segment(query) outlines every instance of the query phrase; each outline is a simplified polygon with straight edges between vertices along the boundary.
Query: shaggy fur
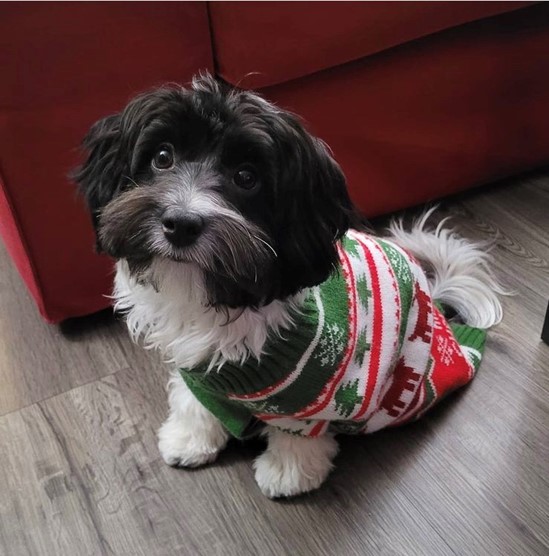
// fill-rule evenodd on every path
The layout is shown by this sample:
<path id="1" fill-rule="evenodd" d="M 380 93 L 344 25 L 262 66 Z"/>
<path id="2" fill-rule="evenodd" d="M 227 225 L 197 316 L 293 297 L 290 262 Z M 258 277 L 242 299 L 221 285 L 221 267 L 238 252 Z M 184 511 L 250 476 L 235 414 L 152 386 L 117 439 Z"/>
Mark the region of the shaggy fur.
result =
<path id="1" fill-rule="evenodd" d="M 195 79 L 190 88 L 165 87 L 137 97 L 122 112 L 103 119 L 91 129 L 84 143 L 89 158 L 74 175 L 89 206 L 96 232 L 98 247 L 118 259 L 114 295 L 117 310 L 124 313 L 133 339 L 141 338 L 146 347 L 160 349 L 175 368 L 192 367 L 208 360 L 210 372 L 227 361 L 243 362 L 249 357 L 260 357 L 269 334 L 285 335 L 291 326 L 291 314 L 298 310 L 309 289 L 327 279 L 337 263 L 336 243 L 348 229 L 362 226 L 347 193 L 344 176 L 322 142 L 308 134 L 297 118 L 250 92 L 229 89 L 206 74 Z M 407 233 L 400 222 L 390 227 L 396 243 L 416 254 L 431 274 L 434 297 L 454 307 L 466 323 L 487 328 L 501 319 L 501 307 L 494 292 L 498 292 L 485 252 L 440 226 L 434 231 L 426 230 L 426 216 Z M 268 449 L 255 463 L 256 481 L 263 492 L 271 497 L 296 495 L 316 488 L 328 477 L 338 445 L 330 434 L 315 438 L 296 438 L 267 426 Z M 170 415 L 159 432 L 159 450 L 168 465 L 191 467 L 211 462 L 225 446 L 229 436 L 215 417 L 196 400 L 176 371 L 170 382 Z M 178 234 L 175 242 L 172 217 L 175 211 Z"/>
<path id="2" fill-rule="evenodd" d="M 413 254 L 424 266 L 430 275 L 433 298 L 455 309 L 465 323 L 475 327 L 486 329 L 500 322 L 503 314 L 501 304 L 496 294 L 506 294 L 499 285 L 490 268 L 490 256 L 487 250 L 488 245 L 470 242 L 456 234 L 454 230 L 445 227 L 447 219 L 440 222 L 435 230 L 427 230 L 427 222 L 435 209 L 433 208 L 416 221 L 409 231 L 405 230 L 402 220 L 396 220 L 391 223 L 389 230 L 393 241 Z"/>

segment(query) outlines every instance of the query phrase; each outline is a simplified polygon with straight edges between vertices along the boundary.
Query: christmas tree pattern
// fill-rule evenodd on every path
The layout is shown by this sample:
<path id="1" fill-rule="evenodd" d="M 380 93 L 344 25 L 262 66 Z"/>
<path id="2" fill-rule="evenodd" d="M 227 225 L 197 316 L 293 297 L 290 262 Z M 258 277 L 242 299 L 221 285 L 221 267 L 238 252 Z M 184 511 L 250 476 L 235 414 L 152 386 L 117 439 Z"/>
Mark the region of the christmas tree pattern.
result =
<path id="1" fill-rule="evenodd" d="M 372 295 L 372 291 L 368 288 L 366 278 L 365 276 L 359 276 L 356 281 L 356 289 L 360 302 L 367 312 L 368 310 L 369 300 Z"/>
<path id="2" fill-rule="evenodd" d="M 353 381 L 349 381 L 346 383 L 341 385 L 336 392 L 334 398 L 336 411 L 344 417 L 349 417 L 353 411 L 356 405 L 361 403 L 363 399 L 363 396 L 358 395 L 358 378 Z"/>
<path id="3" fill-rule="evenodd" d="M 361 365 L 364 359 L 365 353 L 370 350 L 370 344 L 367 340 L 366 330 L 362 330 L 359 334 L 357 340 L 355 351 L 354 360 L 357 365 Z"/>
<path id="4" fill-rule="evenodd" d="M 359 257 L 358 244 L 358 242 L 349 238 L 349 237 L 345 236 L 343 240 L 343 245 L 346 252 L 350 255 L 357 257 Z"/>
<path id="5" fill-rule="evenodd" d="M 318 349 L 315 355 L 315 358 L 320 360 L 320 365 L 325 366 L 329 365 L 333 366 L 345 347 L 344 336 L 344 330 L 338 323 L 328 324 L 319 343 Z"/>

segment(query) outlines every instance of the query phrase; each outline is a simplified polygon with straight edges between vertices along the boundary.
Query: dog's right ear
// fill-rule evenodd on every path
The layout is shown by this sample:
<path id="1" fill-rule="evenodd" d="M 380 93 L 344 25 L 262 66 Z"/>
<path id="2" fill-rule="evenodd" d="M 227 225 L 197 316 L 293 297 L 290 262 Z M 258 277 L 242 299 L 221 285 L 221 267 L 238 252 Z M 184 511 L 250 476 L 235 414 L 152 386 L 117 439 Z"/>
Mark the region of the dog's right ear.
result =
<path id="1" fill-rule="evenodd" d="M 102 250 L 97 234 L 100 211 L 119 191 L 125 176 L 129 173 L 129 159 L 122 152 L 121 114 L 114 114 L 98 121 L 91 127 L 82 144 L 88 155 L 86 161 L 72 173 L 71 178 L 78 184 L 80 191 L 84 197 L 89 209 L 96 234 L 96 244 L 98 253 Z"/>

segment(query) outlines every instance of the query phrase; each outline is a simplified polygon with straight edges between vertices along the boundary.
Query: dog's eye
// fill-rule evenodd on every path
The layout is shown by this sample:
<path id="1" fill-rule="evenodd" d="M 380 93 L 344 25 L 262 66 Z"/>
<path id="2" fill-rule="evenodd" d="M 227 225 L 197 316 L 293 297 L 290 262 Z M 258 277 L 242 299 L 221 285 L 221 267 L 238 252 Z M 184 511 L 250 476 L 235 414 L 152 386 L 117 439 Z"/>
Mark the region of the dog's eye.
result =
<path id="1" fill-rule="evenodd" d="M 256 182 L 256 175 L 253 169 L 247 166 L 242 167 L 236 171 L 233 177 L 234 184 L 241 188 L 246 189 L 251 189 L 255 186 Z"/>
<path id="2" fill-rule="evenodd" d="M 163 170 L 168 169 L 172 167 L 174 163 L 174 154 L 172 145 L 168 144 L 162 144 L 159 148 L 153 158 L 152 163 L 153 167 L 158 170 Z"/>

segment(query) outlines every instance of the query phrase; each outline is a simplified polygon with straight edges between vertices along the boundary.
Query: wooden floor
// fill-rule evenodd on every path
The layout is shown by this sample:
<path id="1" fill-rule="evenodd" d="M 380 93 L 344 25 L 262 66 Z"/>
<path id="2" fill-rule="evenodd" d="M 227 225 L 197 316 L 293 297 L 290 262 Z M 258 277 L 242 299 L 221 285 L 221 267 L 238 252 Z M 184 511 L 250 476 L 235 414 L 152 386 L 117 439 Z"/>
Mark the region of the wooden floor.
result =
<path id="1" fill-rule="evenodd" d="M 361 438 L 343 438 L 336 470 L 321 491 L 291 501 L 273 502 L 263 497 L 254 483 L 251 462 L 263 446 L 257 441 L 244 445 L 233 443 L 213 466 L 190 472 L 164 466 L 156 449 L 155 432 L 166 414 L 165 371 L 157 356 L 131 344 L 122 325 L 105 314 L 59 327 L 44 325 L 2 247 L 0 256 L 0 555 L 102 555 L 355 555 L 549 555 L 549 347 L 539 339 L 549 294 L 549 179 L 539 175 L 476 191 L 444 203 L 440 215 L 451 214 L 465 236 L 493 239 L 496 272 L 516 296 L 504 299 L 505 321 L 491 333 L 481 371 L 471 386 L 434 410 L 419 423 Z"/>

